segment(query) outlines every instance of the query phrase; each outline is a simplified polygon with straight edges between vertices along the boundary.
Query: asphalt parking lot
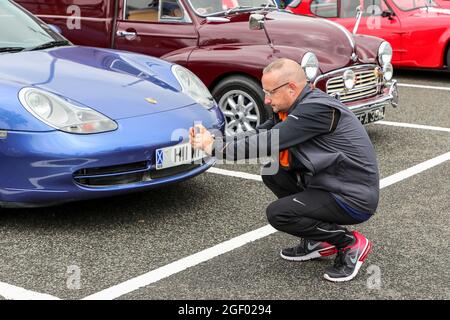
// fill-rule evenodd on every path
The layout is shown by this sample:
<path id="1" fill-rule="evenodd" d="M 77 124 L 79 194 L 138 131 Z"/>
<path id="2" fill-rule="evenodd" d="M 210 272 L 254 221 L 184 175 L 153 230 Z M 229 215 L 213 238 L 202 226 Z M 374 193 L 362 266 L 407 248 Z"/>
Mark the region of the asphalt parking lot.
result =
<path id="1" fill-rule="evenodd" d="M 220 165 L 218 170 L 206 173 L 188 181 L 153 191 L 106 199 L 68 204 L 51 208 L 10 210 L 0 208 L 0 299 L 213 299 L 276 299 L 291 300 L 314 299 L 450 299 L 450 254 L 450 75 L 443 73 L 404 71 L 397 73 L 401 102 L 397 109 L 389 109 L 384 122 L 366 127 L 377 151 L 382 181 L 382 189 L 378 212 L 370 221 L 355 227 L 374 242 L 374 248 L 356 278 L 350 282 L 340 284 L 330 283 L 323 279 L 323 271 L 333 260 L 327 259 L 302 263 L 285 261 L 278 256 L 279 249 L 296 243 L 296 239 L 268 228 L 264 208 L 276 198 L 258 179 L 259 165 Z M 233 172 L 248 173 L 232 177 Z"/>

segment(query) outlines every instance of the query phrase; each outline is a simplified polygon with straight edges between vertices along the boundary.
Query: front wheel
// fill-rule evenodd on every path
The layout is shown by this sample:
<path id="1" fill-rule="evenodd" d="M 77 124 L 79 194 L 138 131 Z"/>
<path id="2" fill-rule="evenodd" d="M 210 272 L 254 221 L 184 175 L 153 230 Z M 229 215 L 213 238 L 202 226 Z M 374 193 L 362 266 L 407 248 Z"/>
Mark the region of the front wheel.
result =
<path id="1" fill-rule="evenodd" d="M 446 61 L 447 67 L 447 69 L 450 73 L 450 44 L 449 43 L 447 50 Z"/>
<path id="2" fill-rule="evenodd" d="M 225 131 L 226 135 L 234 135 L 249 131 L 253 131 L 257 126 L 265 121 L 268 113 L 264 105 L 264 97 L 261 86 L 255 81 L 249 78 L 242 76 L 232 76 L 223 80 L 213 89 L 212 93 L 224 115 L 226 120 L 226 127 Z"/>

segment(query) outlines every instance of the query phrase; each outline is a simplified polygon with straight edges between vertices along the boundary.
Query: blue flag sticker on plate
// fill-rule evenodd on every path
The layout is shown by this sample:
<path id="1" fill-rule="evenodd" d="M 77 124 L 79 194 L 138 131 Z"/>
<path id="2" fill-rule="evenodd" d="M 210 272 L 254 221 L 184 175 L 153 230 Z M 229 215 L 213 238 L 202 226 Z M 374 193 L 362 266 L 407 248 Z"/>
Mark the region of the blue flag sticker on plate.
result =
<path id="1" fill-rule="evenodd" d="M 164 153 L 162 149 L 158 149 L 156 152 L 156 167 L 158 168 L 162 167 L 164 160 Z"/>

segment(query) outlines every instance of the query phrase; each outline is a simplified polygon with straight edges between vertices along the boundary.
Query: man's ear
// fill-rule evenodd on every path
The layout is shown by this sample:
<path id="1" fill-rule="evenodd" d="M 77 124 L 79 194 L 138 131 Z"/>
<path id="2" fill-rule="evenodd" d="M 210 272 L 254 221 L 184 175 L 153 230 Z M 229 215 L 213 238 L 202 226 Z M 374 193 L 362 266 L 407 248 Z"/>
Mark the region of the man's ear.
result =
<path id="1" fill-rule="evenodd" d="M 289 88 L 289 93 L 291 94 L 295 93 L 298 88 L 298 87 L 295 83 L 291 82 L 291 84 L 290 82 L 288 86 Z"/>
<path id="2" fill-rule="evenodd" d="M 293 82 L 289 83 L 289 88 L 294 91 L 298 90 L 300 87 L 297 83 Z"/>

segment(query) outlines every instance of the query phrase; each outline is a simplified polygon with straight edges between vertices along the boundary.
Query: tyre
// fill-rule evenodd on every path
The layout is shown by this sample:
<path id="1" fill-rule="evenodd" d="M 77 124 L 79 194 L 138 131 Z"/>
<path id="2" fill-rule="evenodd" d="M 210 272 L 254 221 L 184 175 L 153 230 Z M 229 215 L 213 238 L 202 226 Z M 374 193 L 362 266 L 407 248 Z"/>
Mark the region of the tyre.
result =
<path id="1" fill-rule="evenodd" d="M 252 79 L 244 76 L 231 76 L 218 83 L 212 91 L 213 96 L 217 102 L 225 117 L 226 121 L 226 135 L 232 135 L 239 134 L 248 131 L 252 131 L 260 124 L 267 120 L 269 113 L 264 104 L 264 95 L 261 87 L 259 83 Z"/>
<path id="2" fill-rule="evenodd" d="M 450 44 L 449 44 L 447 49 L 446 60 L 447 69 L 450 73 Z"/>

